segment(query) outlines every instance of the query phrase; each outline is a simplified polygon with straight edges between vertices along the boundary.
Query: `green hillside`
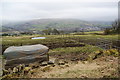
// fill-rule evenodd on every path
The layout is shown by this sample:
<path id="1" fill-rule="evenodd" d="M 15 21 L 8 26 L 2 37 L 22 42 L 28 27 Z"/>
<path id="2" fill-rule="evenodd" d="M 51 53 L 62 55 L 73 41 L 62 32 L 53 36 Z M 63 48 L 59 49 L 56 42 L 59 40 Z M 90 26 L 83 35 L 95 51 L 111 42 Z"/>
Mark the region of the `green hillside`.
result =
<path id="1" fill-rule="evenodd" d="M 83 29 L 88 31 L 91 30 L 89 31 L 94 30 L 101 30 L 102 28 L 111 27 L 111 23 L 109 22 L 92 22 L 84 21 L 76 19 L 35 19 L 37 20 L 26 21 L 28 22 L 23 22 L 17 23 L 19 22 L 12 24 L 14 23 L 10 24 L 3 25 L 3 31 L 7 28 L 9 30 L 11 28 L 15 30 L 22 31 L 20 30 L 25 31 L 29 31 L 33 30 L 32 31 L 34 30 L 41 31 L 45 29 L 52 28 L 53 28 L 63 31 L 79 31 L 83 30 Z"/>

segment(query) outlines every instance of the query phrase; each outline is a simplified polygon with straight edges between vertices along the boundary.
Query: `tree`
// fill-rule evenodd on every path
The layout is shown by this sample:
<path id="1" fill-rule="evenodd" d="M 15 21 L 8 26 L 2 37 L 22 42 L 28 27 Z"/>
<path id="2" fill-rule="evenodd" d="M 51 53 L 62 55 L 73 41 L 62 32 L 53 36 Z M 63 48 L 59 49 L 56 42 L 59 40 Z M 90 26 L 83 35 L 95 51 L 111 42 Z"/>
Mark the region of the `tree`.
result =
<path id="1" fill-rule="evenodd" d="M 120 20 L 117 20 L 113 22 L 112 27 L 113 33 L 117 33 L 120 34 Z"/>
<path id="2" fill-rule="evenodd" d="M 117 30 L 118 28 L 118 24 L 119 22 L 117 20 L 112 23 L 112 28 L 113 30 Z"/>
<path id="3" fill-rule="evenodd" d="M 52 33 L 56 35 L 56 34 L 60 34 L 60 32 L 56 29 L 54 28 L 52 31 Z"/>
<path id="4" fill-rule="evenodd" d="M 104 31 L 104 34 L 107 35 L 111 33 L 110 28 L 106 28 Z"/>
<path id="5" fill-rule="evenodd" d="M 47 29 L 42 31 L 45 35 L 49 35 L 49 33 Z"/>
<path id="6" fill-rule="evenodd" d="M 112 28 L 106 28 L 104 31 L 105 34 L 117 34 L 115 33 L 120 34 L 120 20 L 117 20 L 112 23 Z"/>
<path id="7" fill-rule="evenodd" d="M 48 28 L 48 29 L 41 31 L 46 35 L 56 34 L 54 35 L 59 34 L 61 33 L 56 29 Z"/>

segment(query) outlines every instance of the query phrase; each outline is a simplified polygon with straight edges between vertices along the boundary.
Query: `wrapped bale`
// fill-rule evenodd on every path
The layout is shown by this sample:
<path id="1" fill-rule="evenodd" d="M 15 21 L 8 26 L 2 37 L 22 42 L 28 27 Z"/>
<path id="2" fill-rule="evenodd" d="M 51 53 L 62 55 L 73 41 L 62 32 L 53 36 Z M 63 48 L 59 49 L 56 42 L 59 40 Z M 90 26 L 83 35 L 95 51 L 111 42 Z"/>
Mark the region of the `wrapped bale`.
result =
<path id="1" fill-rule="evenodd" d="M 14 64 L 20 64 L 29 63 L 37 61 L 41 61 L 41 62 L 49 59 L 49 57 L 47 53 L 48 53 L 49 49 L 49 48 L 43 45 L 39 44 L 35 45 L 31 45 L 21 46 L 12 46 L 8 48 L 5 50 L 3 55 L 5 56 L 6 60 L 6 66 L 10 66 Z"/>

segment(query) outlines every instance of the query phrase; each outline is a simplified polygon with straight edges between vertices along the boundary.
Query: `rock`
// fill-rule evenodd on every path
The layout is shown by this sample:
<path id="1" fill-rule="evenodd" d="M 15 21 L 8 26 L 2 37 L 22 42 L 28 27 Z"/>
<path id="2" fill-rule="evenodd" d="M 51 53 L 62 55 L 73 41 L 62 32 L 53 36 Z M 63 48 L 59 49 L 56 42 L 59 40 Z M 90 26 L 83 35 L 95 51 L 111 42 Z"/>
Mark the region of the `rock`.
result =
<path id="1" fill-rule="evenodd" d="M 48 65 L 52 65 L 50 66 L 55 67 L 55 65 L 53 61 L 48 61 Z"/>
<path id="2" fill-rule="evenodd" d="M 31 67 L 26 67 L 25 66 L 24 71 L 30 71 L 31 69 Z"/>
<path id="3" fill-rule="evenodd" d="M 25 68 L 25 64 L 19 64 L 21 65 L 17 65 L 16 67 L 18 70 L 18 72 L 23 72 L 21 71 Z"/>
<path id="4" fill-rule="evenodd" d="M 49 64 L 47 63 L 49 62 L 45 61 L 41 63 L 40 66 L 47 66 Z"/>
<path id="5" fill-rule="evenodd" d="M 71 61 L 76 61 L 80 59 L 77 58 L 72 58 Z"/>
<path id="6" fill-rule="evenodd" d="M 79 60 L 84 61 L 88 60 L 87 59 L 85 55 L 85 57 L 83 56 L 82 55 L 79 59 Z"/>
<path id="7" fill-rule="evenodd" d="M 64 69 L 66 67 L 64 65 L 60 65 L 59 68 L 62 69 L 60 68 Z"/>
<path id="8" fill-rule="evenodd" d="M 21 64 L 17 66 L 19 72 L 21 72 L 24 68 L 26 66 Z"/>
<path id="9" fill-rule="evenodd" d="M 14 73 L 13 72 L 11 68 L 8 69 L 9 73 L 10 74 Z"/>
<path id="10" fill-rule="evenodd" d="M 52 61 L 48 61 L 48 64 L 54 64 L 54 62 Z"/>
<path id="11" fill-rule="evenodd" d="M 65 64 L 65 67 L 69 67 L 68 63 L 66 66 Z"/>
<path id="12" fill-rule="evenodd" d="M 88 59 L 86 59 L 90 62 L 95 59 L 102 55 L 102 51 L 97 51 L 93 53 L 91 53 L 88 55 Z"/>
<path id="13" fill-rule="evenodd" d="M 40 67 L 40 64 L 38 63 L 33 63 L 29 64 L 29 68 L 30 67 L 33 69 Z"/>
<path id="14" fill-rule="evenodd" d="M 29 67 L 29 64 L 25 64 L 25 67 Z"/>
<path id="15" fill-rule="evenodd" d="M 60 60 L 58 64 L 59 65 L 64 65 L 66 63 L 64 61 Z"/>
<path id="16" fill-rule="evenodd" d="M 35 45 L 31 45 L 21 46 L 14 46 L 7 48 L 4 52 L 4 54 L 3 54 L 6 59 L 6 66 L 9 66 L 14 64 L 18 64 L 29 63 L 34 62 L 38 60 L 39 62 L 40 60 L 43 61 L 48 60 L 49 56 L 48 58 L 47 52 L 49 51 L 49 48 L 43 45 L 39 44 Z M 45 54 L 47 56 L 44 56 Z M 44 60 L 43 58 L 44 57 Z"/>
<path id="17" fill-rule="evenodd" d="M 65 60 L 64 63 L 68 63 L 69 62 Z"/>
<path id="18" fill-rule="evenodd" d="M 31 74 L 35 73 L 36 72 L 32 69 L 28 72 Z"/>
<path id="19" fill-rule="evenodd" d="M 13 69 L 13 73 L 17 73 L 18 71 L 18 70 L 15 66 Z"/>
<path id="20" fill-rule="evenodd" d="M 9 73 L 9 71 L 5 69 L 3 69 L 3 75 L 5 75 Z"/>
<path id="21" fill-rule="evenodd" d="M 40 65 L 36 65 L 32 66 L 32 69 L 38 68 L 39 66 Z"/>
<path id="22" fill-rule="evenodd" d="M 25 74 L 26 74 L 33 68 L 29 67 L 25 67 L 23 71 L 24 73 Z"/>
<path id="23" fill-rule="evenodd" d="M 52 64 L 54 65 L 50 65 L 53 67 L 55 67 L 55 64 Z"/>
<path id="24" fill-rule="evenodd" d="M 84 64 L 87 64 L 89 62 L 87 61 L 83 61 Z"/>
<path id="25" fill-rule="evenodd" d="M 26 68 L 25 67 L 25 64 L 22 64 L 22 69 Z"/>
<path id="26" fill-rule="evenodd" d="M 81 75 L 81 78 L 85 78 L 85 79 L 89 77 L 83 75 L 82 77 Z"/>
<path id="27" fill-rule="evenodd" d="M 60 60 L 56 58 L 54 61 L 55 64 L 59 64 L 59 62 Z"/>
<path id="28" fill-rule="evenodd" d="M 12 74 L 7 74 L 9 75 L 5 75 L 1 78 L 3 78 L 3 80 L 7 80 L 12 78 Z"/>
<path id="29" fill-rule="evenodd" d="M 46 66 L 42 68 L 43 73 L 44 72 L 49 71 L 51 66 Z"/>

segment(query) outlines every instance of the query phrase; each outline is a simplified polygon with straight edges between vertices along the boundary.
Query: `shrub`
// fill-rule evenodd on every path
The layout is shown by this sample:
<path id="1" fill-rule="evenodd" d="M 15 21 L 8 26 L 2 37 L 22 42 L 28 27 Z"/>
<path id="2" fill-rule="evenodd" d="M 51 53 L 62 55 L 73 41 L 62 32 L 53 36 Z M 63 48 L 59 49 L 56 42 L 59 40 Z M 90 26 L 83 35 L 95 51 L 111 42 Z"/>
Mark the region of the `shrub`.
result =
<path id="1" fill-rule="evenodd" d="M 117 57 L 119 57 L 120 54 L 117 49 L 108 49 L 110 50 L 105 50 L 102 52 L 106 55 L 110 55 L 109 56 L 111 55 Z"/>

